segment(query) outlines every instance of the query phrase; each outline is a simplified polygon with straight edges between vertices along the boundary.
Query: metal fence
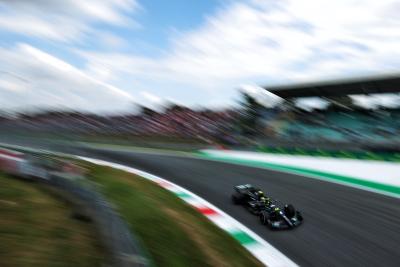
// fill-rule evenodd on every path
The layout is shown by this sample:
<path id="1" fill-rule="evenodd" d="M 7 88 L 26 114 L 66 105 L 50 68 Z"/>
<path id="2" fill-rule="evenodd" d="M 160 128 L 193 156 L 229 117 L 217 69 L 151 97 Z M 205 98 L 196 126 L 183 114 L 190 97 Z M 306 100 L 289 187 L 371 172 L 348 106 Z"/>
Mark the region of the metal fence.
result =
<path id="1" fill-rule="evenodd" d="M 24 163 L 24 168 L 20 168 L 19 173 L 13 173 L 21 176 L 25 178 L 29 178 L 41 183 L 49 185 L 59 190 L 64 194 L 66 198 L 79 206 L 84 216 L 90 218 L 94 224 L 100 236 L 101 240 L 110 256 L 106 261 L 106 266 L 114 267 L 144 267 L 151 266 L 151 262 L 148 259 L 147 254 L 130 232 L 129 227 L 117 212 L 115 208 L 106 200 L 96 187 L 96 185 L 87 181 L 82 182 L 82 179 L 77 179 L 56 170 L 39 165 L 37 160 L 33 161 L 26 159 Z M 7 160 L 13 160 L 8 157 Z"/>
<path id="2" fill-rule="evenodd" d="M 144 250 L 140 247 L 138 243 L 131 234 L 128 226 L 110 204 L 93 186 L 87 185 L 83 186 L 59 174 L 52 174 L 50 180 L 43 180 L 47 183 L 57 188 L 66 192 L 80 201 L 83 205 L 87 214 L 93 221 L 97 228 L 103 242 L 111 255 L 110 266 L 133 267 L 141 267 L 150 266 L 148 259 L 144 255 Z"/>

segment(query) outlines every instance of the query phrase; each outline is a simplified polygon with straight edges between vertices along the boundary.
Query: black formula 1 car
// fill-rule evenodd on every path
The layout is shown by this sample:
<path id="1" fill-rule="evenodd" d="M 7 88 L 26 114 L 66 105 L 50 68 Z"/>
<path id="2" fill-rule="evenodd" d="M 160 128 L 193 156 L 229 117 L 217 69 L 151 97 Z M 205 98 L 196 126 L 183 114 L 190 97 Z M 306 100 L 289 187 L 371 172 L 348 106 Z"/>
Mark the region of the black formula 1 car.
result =
<path id="1" fill-rule="evenodd" d="M 234 204 L 238 205 L 242 205 L 247 208 L 250 212 L 256 215 L 260 214 L 260 213 L 264 208 L 265 204 L 264 200 L 268 200 L 260 188 L 257 188 L 249 184 L 245 184 L 243 185 L 239 185 L 234 187 L 235 191 L 232 195 L 232 200 Z"/>
<path id="2" fill-rule="evenodd" d="M 249 184 L 242 185 L 234 186 L 235 191 L 232 195 L 232 202 L 237 205 L 242 205 L 252 213 L 259 216 L 261 223 L 268 226 L 271 229 L 290 229 L 299 226 L 303 222 L 303 218 L 300 212 L 295 210 L 292 204 L 281 205 L 277 200 L 274 200 L 264 194 L 263 191 Z"/>

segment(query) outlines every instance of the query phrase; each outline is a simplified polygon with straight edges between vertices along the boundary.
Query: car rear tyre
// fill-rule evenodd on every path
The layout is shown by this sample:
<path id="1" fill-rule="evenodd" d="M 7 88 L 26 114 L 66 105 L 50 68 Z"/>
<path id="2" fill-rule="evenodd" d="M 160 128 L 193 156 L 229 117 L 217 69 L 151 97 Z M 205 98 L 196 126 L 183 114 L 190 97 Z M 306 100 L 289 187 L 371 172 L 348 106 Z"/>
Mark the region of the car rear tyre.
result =
<path id="1" fill-rule="evenodd" d="M 286 215 L 287 216 L 291 218 L 295 216 L 296 215 L 296 211 L 293 205 L 289 204 L 287 205 L 285 205 L 284 210 L 284 211 Z"/>
<path id="2" fill-rule="evenodd" d="M 243 197 L 241 197 L 243 196 L 237 193 L 233 193 L 235 194 L 232 194 L 232 200 L 233 204 L 238 205 L 242 204 Z"/>

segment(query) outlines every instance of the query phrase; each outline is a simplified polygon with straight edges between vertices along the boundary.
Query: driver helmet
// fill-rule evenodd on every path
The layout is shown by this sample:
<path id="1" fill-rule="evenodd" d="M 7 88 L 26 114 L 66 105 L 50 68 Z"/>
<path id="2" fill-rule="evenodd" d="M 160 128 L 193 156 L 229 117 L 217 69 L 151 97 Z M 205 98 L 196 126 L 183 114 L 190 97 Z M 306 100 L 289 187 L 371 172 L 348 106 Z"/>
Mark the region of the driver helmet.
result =
<path id="1" fill-rule="evenodd" d="M 260 198 L 263 197 L 264 197 L 264 195 L 263 190 L 262 192 L 261 190 L 257 192 L 257 194 Z"/>
<path id="2" fill-rule="evenodd" d="M 270 207 L 272 211 L 276 211 L 276 212 L 280 211 L 280 208 L 274 204 L 271 204 Z"/>

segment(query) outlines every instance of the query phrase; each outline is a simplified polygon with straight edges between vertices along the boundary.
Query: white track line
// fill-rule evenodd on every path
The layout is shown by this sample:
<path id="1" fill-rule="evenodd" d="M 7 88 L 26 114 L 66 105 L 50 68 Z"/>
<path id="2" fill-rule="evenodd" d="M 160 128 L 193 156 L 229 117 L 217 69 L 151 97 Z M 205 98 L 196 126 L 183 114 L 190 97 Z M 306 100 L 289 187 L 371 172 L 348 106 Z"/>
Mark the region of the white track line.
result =
<path id="1" fill-rule="evenodd" d="M 138 169 L 102 160 L 77 156 L 80 159 L 100 165 L 107 166 L 126 171 L 138 175 L 154 182 L 175 194 L 190 205 L 194 207 L 214 223 L 220 228 L 227 232 L 237 240 L 252 254 L 261 262 L 267 266 L 274 267 L 292 267 L 299 266 L 270 244 L 248 228 L 215 206 L 204 199 L 186 189 L 163 178 Z"/>

